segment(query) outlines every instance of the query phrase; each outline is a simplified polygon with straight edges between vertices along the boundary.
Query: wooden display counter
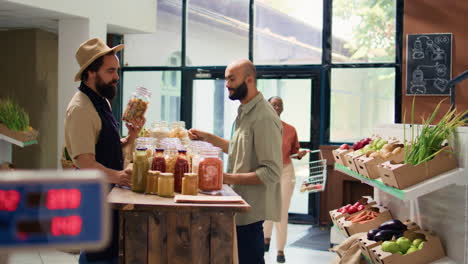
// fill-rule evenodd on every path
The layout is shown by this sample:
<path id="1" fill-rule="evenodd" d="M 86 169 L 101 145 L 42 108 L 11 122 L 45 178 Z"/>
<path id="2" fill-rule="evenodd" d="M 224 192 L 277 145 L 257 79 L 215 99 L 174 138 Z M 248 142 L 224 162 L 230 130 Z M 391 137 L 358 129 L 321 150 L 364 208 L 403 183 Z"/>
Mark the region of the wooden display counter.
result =
<path id="1" fill-rule="evenodd" d="M 119 263 L 149 263 L 153 264 L 180 263 L 237 263 L 237 246 L 235 242 L 235 228 L 234 217 L 235 213 L 249 211 L 250 207 L 245 201 L 241 203 L 219 204 L 175 203 L 173 198 L 165 198 L 153 195 L 146 195 L 119 188 L 114 188 L 107 198 L 113 209 L 119 210 Z M 224 185 L 222 195 L 227 196 L 238 195 L 229 187 Z"/>

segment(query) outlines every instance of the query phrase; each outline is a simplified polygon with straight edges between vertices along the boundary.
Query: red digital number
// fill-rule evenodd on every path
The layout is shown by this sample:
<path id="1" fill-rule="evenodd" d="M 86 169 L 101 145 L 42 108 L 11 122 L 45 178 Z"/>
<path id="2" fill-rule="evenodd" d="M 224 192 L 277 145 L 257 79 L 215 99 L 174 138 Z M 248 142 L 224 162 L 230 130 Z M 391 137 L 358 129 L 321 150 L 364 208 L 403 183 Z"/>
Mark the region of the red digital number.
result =
<path id="1" fill-rule="evenodd" d="M 80 190 L 76 189 L 52 189 L 47 192 L 46 207 L 50 210 L 73 209 L 79 208 L 81 201 L 81 194 Z"/>
<path id="2" fill-rule="evenodd" d="M 81 233 L 82 227 L 82 220 L 80 216 L 79 216 L 73 215 L 75 216 L 61 217 L 53 217 L 51 221 L 51 233 L 55 236 L 67 235 L 71 236 L 75 236 Z"/>
<path id="3" fill-rule="evenodd" d="M 0 211 L 14 211 L 17 209 L 20 199 L 20 195 L 18 191 L 14 190 L 0 190 Z"/>

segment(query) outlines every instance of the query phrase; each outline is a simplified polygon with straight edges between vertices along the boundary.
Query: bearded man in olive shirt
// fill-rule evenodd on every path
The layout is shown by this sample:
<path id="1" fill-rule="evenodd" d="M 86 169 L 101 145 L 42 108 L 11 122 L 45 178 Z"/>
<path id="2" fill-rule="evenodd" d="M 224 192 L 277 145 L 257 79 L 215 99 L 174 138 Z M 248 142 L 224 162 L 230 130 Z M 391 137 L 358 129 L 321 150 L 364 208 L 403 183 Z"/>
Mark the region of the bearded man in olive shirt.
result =
<path id="1" fill-rule="evenodd" d="M 203 140 L 221 148 L 229 155 L 229 163 L 228 172 L 224 174 L 224 183 L 233 185 L 233 189 L 252 206 L 252 210 L 246 213 L 241 213 L 236 216 L 239 262 L 243 264 L 248 263 L 264 263 L 264 245 L 263 224 L 264 220 L 280 221 L 281 190 L 280 181 L 282 166 L 282 123 L 273 109 L 256 87 L 256 71 L 254 65 L 248 60 L 240 60 L 229 64 L 225 72 L 226 87 L 229 91 L 229 99 L 241 101 L 236 120 L 234 124 L 230 141 L 219 137 L 215 135 L 194 129 L 189 130 L 189 136 L 193 139 Z"/>

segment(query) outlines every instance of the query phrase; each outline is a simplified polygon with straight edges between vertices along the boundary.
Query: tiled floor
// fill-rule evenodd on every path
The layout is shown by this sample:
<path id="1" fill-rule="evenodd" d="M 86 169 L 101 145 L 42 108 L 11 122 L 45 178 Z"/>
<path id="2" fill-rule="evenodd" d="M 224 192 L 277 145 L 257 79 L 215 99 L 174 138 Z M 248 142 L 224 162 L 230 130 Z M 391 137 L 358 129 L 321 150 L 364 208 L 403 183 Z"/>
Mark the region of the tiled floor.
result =
<path id="1" fill-rule="evenodd" d="M 293 247 L 288 246 L 293 243 L 307 234 L 307 231 L 310 227 L 310 225 L 302 225 L 288 224 L 288 237 L 287 244 L 285 250 L 286 263 L 297 264 L 326 264 L 331 262 L 336 256 L 336 254 L 331 252 Z M 277 264 L 276 260 L 277 254 L 275 232 L 273 232 L 270 248 L 269 252 L 265 254 L 265 264 Z"/>
<path id="2" fill-rule="evenodd" d="M 307 230 L 310 226 L 306 225 L 298 225 L 290 224 L 288 227 L 288 242 L 285 249 L 286 263 L 297 264 L 324 264 L 329 263 L 336 257 L 335 253 L 292 247 L 288 246 L 308 233 Z M 42 251 L 38 252 L 28 252 L 16 253 L 10 256 L 9 264 L 74 264 L 78 263 L 78 255 L 67 254 L 60 251 Z M 276 263 L 276 247 L 275 232 L 273 232 L 272 242 L 269 252 L 265 254 L 265 260 L 266 264 L 271 264 Z"/>

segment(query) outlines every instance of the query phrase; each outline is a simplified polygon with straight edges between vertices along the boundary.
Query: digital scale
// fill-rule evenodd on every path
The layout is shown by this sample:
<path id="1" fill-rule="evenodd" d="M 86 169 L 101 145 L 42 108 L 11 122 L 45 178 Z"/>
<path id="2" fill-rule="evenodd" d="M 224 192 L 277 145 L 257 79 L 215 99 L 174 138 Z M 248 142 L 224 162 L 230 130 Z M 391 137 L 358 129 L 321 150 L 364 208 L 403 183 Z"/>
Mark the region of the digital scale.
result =
<path id="1" fill-rule="evenodd" d="M 110 236 L 110 213 L 106 199 L 109 188 L 103 173 L 93 170 L 83 170 L 63 171 L 52 170 L 48 171 L 22 171 L 0 172 L 0 254 L 13 251 L 50 248 L 59 249 L 100 249 L 108 244 Z"/>

